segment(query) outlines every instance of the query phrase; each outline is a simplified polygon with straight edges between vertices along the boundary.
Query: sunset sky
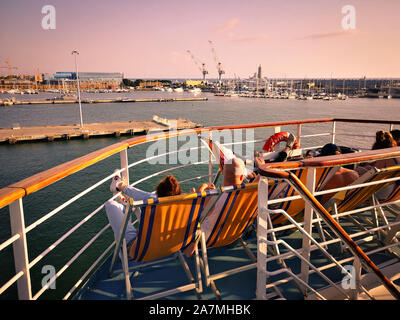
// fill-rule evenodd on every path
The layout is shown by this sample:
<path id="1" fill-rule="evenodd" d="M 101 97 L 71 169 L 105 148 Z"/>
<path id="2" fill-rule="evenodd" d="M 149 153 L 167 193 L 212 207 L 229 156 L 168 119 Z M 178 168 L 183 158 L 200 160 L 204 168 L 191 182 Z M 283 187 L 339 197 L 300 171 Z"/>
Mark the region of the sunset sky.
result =
<path id="1" fill-rule="evenodd" d="M 246 0 L 118 0 L 114 1 L 94 0 L 48 0 L 44 1 L 22 0 L 0 0 L 0 66 L 5 66 L 5 59 L 11 60 L 18 73 L 35 73 L 38 68 L 41 72 L 74 71 L 74 61 L 70 51 L 79 50 L 78 62 L 80 71 L 95 72 L 123 72 L 125 77 L 134 78 L 201 78 L 201 74 L 186 51 L 190 51 L 207 66 L 210 78 L 217 78 L 217 70 L 208 40 L 213 41 L 218 58 L 226 72 L 225 78 L 237 76 L 245 78 L 253 74 L 261 63 L 265 77 L 366 77 L 400 77 L 400 35 L 400 0 L 349 0 L 345 1 L 327 0 Z M 46 30 L 42 29 L 42 9 L 43 5 L 53 5 L 56 10 L 56 30 Z M 356 30 L 343 30 L 342 25 L 344 5 L 353 5 L 356 10 Z M 8 70 L 3 68 L 0 73 L 4 75 Z"/>

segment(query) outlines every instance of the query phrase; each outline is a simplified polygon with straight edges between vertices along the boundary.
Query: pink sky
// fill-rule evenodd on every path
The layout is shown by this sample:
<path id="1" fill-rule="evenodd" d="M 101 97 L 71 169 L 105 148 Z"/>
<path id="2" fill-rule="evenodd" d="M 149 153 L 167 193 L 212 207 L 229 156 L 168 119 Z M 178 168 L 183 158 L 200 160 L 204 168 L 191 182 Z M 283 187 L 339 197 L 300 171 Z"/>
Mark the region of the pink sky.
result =
<path id="1" fill-rule="evenodd" d="M 12 60 L 19 73 L 34 73 L 38 67 L 41 72 L 74 71 L 74 61 L 70 51 L 77 49 L 80 53 L 78 61 L 80 71 L 97 72 L 123 72 L 126 78 L 201 78 L 201 73 L 185 51 L 190 50 L 198 59 L 206 63 L 210 78 L 217 78 L 217 72 L 208 40 L 212 40 L 218 57 L 227 73 L 223 77 L 247 77 L 255 72 L 260 63 L 263 69 L 263 75 L 269 77 L 378 77 L 400 77 L 400 35 L 400 0 L 350 0 L 346 1 L 326 0 L 282 0 L 278 1 L 260 0 L 173 0 L 75 1 L 48 0 L 44 1 L 2 0 L 0 4 L 0 66 L 4 66 L 6 59 Z M 341 23 L 344 16 L 341 11 L 344 5 L 353 5 L 356 9 L 356 29 L 352 31 L 343 31 Z M 56 8 L 56 30 L 43 30 L 41 24 L 44 15 L 41 11 L 42 7 L 49 4 Z M 0 69 L 1 74 L 5 74 L 7 69 Z"/>

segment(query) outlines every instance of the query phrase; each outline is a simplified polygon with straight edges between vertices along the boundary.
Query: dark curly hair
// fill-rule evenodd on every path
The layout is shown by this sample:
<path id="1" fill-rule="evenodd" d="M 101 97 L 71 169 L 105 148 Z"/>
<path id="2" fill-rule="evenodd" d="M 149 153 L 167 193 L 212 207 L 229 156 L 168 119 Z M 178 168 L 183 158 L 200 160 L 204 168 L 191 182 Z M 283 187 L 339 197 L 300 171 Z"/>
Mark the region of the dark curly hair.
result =
<path id="1" fill-rule="evenodd" d="M 374 150 L 388 148 L 395 147 L 398 145 L 397 144 L 390 132 L 381 130 L 376 132 L 376 140 L 372 148 Z"/>
<path id="2" fill-rule="evenodd" d="M 393 138 L 397 143 L 398 146 L 400 146 L 399 141 L 400 143 L 400 130 L 396 129 L 397 130 L 393 130 L 389 132 L 391 133 Z"/>
<path id="3" fill-rule="evenodd" d="M 176 179 L 173 175 L 168 175 L 160 181 L 156 188 L 156 192 L 158 197 L 162 197 L 178 195 L 182 193 L 182 191 L 181 187 Z"/>

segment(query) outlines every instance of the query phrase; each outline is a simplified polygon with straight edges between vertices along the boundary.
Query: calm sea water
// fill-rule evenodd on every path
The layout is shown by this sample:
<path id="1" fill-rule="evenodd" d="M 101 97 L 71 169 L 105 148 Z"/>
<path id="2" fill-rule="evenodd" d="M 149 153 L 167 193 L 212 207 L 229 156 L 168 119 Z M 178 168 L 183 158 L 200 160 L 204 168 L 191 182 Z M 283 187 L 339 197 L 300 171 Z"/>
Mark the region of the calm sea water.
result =
<path id="1" fill-rule="evenodd" d="M 217 97 L 210 94 L 200 94 L 208 97 L 208 101 L 188 102 L 83 104 L 83 122 L 101 122 L 151 119 L 155 115 L 171 119 L 184 118 L 208 126 L 242 124 L 333 117 L 367 119 L 400 120 L 400 100 L 349 99 L 345 101 L 302 101 Z M 0 188 L 65 162 L 110 145 L 130 137 L 96 138 L 85 140 L 58 141 L 50 143 L 29 143 L 10 145 L 0 145 Z M 119 155 L 109 158 L 31 195 L 24 200 L 25 225 L 29 225 L 58 206 L 62 203 L 108 175 L 119 166 Z M 110 197 L 108 181 L 95 190 L 28 233 L 28 252 L 30 261 L 35 258 L 62 235 Z M 66 105 L 44 105 L 0 107 L 0 127 L 29 126 L 79 123 L 79 110 L 77 104 Z M 46 273 L 41 273 L 44 265 L 53 265 L 57 271 L 73 257 L 82 244 L 93 236 L 106 224 L 107 220 L 102 210 L 42 259 L 31 270 L 33 294 L 40 290 L 42 280 Z M 41 297 L 45 299 L 62 298 L 84 272 L 88 263 L 108 246 L 112 240 L 112 232 L 107 232 L 105 236 L 96 241 L 93 246 L 68 268 L 56 283 L 56 290 L 49 290 Z M 372 138 L 349 138 L 352 133 L 373 135 L 378 127 L 369 125 L 339 124 L 336 130 L 347 134 L 336 139 L 338 143 L 353 147 L 371 148 Z M 93 94 L 84 94 L 83 98 L 106 97 L 135 97 L 139 98 L 193 96 L 187 93 L 147 92 L 133 92 L 135 93 Z M 11 247 L 0 252 L 0 287 L 15 274 Z M 8 208 L 1 208 L 0 213 L 2 220 L 0 224 L 0 243 L 10 237 Z M 153 167 L 146 163 L 133 168 L 130 172 L 132 182 L 155 171 Z M 146 154 L 146 146 L 140 146 L 128 152 L 130 162 L 138 161 Z M 180 179 L 197 174 L 205 174 L 207 170 L 204 166 L 175 174 Z M 317 130 L 329 132 L 332 126 L 323 124 L 318 126 L 304 126 L 303 134 L 313 133 Z M 53 94 L 44 94 L 16 96 L 19 99 L 41 99 L 56 96 Z M 13 285 L 0 299 L 12 299 L 16 297 L 16 285 Z M 158 179 L 158 177 L 138 185 L 143 189 L 152 190 Z M 304 142 L 305 147 L 308 143 L 325 144 L 328 138 L 319 137 Z M 255 138 L 267 138 L 272 132 L 264 129 L 256 132 Z M 184 190 L 188 191 L 193 184 L 184 185 Z M 292 132 L 296 132 L 293 126 Z"/>

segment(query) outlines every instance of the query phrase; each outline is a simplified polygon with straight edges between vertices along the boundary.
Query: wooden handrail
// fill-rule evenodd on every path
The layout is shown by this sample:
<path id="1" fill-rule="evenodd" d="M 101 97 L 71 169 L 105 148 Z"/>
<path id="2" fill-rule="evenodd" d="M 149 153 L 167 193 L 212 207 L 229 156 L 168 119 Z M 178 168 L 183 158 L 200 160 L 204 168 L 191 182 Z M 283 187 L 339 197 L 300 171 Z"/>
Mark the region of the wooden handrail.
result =
<path id="1" fill-rule="evenodd" d="M 237 129 L 256 128 L 267 127 L 286 126 L 293 125 L 318 123 L 331 122 L 335 120 L 334 118 L 324 118 L 320 119 L 301 120 L 291 121 L 276 122 L 268 123 L 264 123 L 252 124 L 242 125 L 220 126 L 213 127 L 210 129 L 215 130 L 222 130 L 229 129 L 233 130 Z"/>
<path id="2" fill-rule="evenodd" d="M 354 153 L 343 154 L 339 155 L 320 157 L 310 158 L 302 160 L 276 163 L 269 163 L 265 165 L 272 169 L 292 169 L 304 167 L 323 167 L 343 165 L 366 162 L 371 162 L 376 160 L 383 159 L 395 158 L 400 157 L 400 147 L 392 147 L 394 148 L 389 148 L 377 150 L 373 150 Z"/>
<path id="3" fill-rule="evenodd" d="M 358 123 L 368 123 L 385 124 L 389 124 L 400 125 L 400 121 L 392 120 L 379 120 L 361 119 L 354 119 L 340 118 L 336 118 L 332 120 L 335 121 L 339 122 Z"/>
<path id="4" fill-rule="evenodd" d="M 5 206 L 20 198 L 33 193 L 43 188 L 68 176 L 92 165 L 102 160 L 132 146 L 158 139 L 171 137 L 184 134 L 188 134 L 192 132 L 198 132 L 203 129 L 195 130 L 188 129 L 188 130 L 166 132 L 162 134 L 156 134 L 137 137 L 120 142 L 93 152 L 86 155 L 57 166 L 10 185 L 4 188 L 0 189 L 0 208 Z"/>

